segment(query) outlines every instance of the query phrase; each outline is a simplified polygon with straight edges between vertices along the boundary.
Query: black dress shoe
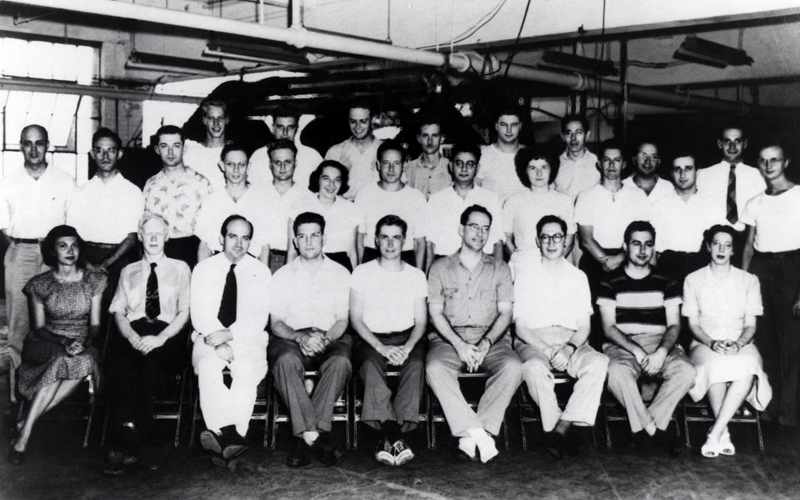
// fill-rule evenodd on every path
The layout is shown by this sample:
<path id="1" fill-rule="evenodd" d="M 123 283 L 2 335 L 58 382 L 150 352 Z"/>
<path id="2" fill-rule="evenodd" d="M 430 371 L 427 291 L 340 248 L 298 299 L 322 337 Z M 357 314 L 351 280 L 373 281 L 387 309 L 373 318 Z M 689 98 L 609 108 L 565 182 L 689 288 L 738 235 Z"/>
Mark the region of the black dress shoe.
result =
<path id="1" fill-rule="evenodd" d="M 653 437 L 655 442 L 661 446 L 668 454 L 674 457 L 680 456 L 682 454 L 684 446 L 682 441 L 679 436 L 667 432 L 657 428 L 655 435 Z"/>
<path id="2" fill-rule="evenodd" d="M 641 450 L 649 446 L 651 438 L 647 432 L 642 430 L 633 434 L 630 444 L 631 449 L 636 450 Z"/>
<path id="3" fill-rule="evenodd" d="M 565 440 L 564 436 L 556 432 L 553 431 L 545 433 L 544 437 L 543 446 L 550 455 L 557 460 L 561 459 L 565 452 Z"/>
<path id="4" fill-rule="evenodd" d="M 318 437 L 311 447 L 311 453 L 318 461 L 324 465 L 329 466 L 335 465 L 339 459 L 343 456 L 344 452 L 335 442 L 330 434 L 326 432 L 320 432 Z"/>
<path id="5" fill-rule="evenodd" d="M 286 465 L 289 467 L 301 467 L 310 464 L 312 460 L 312 456 L 311 449 L 304 439 L 300 438 L 294 438 L 287 458 Z"/>
<path id="6" fill-rule="evenodd" d="M 223 433 L 223 440 L 225 444 L 222 448 L 222 456 L 225 461 L 239 456 L 247 450 L 247 446 L 246 439 L 238 434 L 233 427 L 222 429 Z"/>

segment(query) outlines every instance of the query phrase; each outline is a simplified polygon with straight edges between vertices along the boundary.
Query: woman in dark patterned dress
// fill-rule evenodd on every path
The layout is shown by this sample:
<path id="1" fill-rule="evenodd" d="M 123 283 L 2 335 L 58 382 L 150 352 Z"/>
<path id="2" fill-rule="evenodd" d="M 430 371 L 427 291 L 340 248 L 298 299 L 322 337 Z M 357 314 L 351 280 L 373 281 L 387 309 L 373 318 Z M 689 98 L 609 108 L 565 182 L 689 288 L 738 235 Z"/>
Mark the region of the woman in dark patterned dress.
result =
<path id="1" fill-rule="evenodd" d="M 62 225 L 52 229 L 42 243 L 43 259 L 53 269 L 32 278 L 24 289 L 33 307 L 32 330 L 26 338 L 22 352 L 22 362 L 18 375 L 19 392 L 31 402 L 27 417 L 17 424 L 17 435 L 8 457 L 10 463 L 17 465 L 22 463 L 34 424 L 42 414 L 56 406 L 75 390 L 84 379 L 92 378 L 96 381 L 99 374 L 96 350 L 92 347 L 92 341 L 99 331 L 101 308 L 101 295 L 107 284 L 106 274 L 86 269 L 84 254 L 84 242 L 73 227 Z"/>

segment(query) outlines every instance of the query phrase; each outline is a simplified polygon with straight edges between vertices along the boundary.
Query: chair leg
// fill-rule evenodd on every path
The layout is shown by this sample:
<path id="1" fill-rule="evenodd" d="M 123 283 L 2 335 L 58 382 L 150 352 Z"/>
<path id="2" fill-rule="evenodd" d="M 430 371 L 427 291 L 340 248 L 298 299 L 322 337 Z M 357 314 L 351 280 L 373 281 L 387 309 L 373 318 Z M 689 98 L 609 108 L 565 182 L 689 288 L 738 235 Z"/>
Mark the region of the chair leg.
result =
<path id="1" fill-rule="evenodd" d="M 353 397 L 352 414 L 353 442 L 353 450 L 357 450 L 358 446 L 358 427 L 360 419 L 359 409 L 356 400 L 358 392 L 357 380 L 357 376 L 352 376 L 352 387 L 353 385 L 352 393 Z M 363 411 L 363 400 L 361 408 Z"/>
<path id="2" fill-rule="evenodd" d="M 9 395 L 11 403 L 17 404 L 16 389 L 16 368 L 14 367 L 12 362 L 9 368 Z"/>
<path id="3" fill-rule="evenodd" d="M 351 430 L 350 426 L 351 404 L 351 400 L 353 396 L 354 391 L 351 391 L 351 384 L 347 383 L 345 385 L 345 408 L 347 419 L 345 419 L 346 449 L 351 449 Z"/>
<path id="4" fill-rule="evenodd" d="M 269 437 L 270 417 L 272 410 L 272 378 L 271 376 L 267 378 L 266 396 L 266 409 L 264 433 L 263 443 L 263 447 L 266 448 L 269 446 Z"/>
<path id="5" fill-rule="evenodd" d="M 277 390 L 272 391 L 272 409 L 273 407 L 271 426 L 271 438 L 270 449 L 275 451 L 276 445 L 277 424 L 278 404 Z"/>
<path id="6" fill-rule="evenodd" d="M 187 373 L 187 369 L 183 368 L 181 376 L 181 385 L 180 389 L 178 407 L 176 419 L 176 426 L 174 444 L 175 448 L 179 447 L 181 418 L 182 416 L 185 393 L 188 375 Z"/>
<path id="7" fill-rule="evenodd" d="M 603 408 L 606 440 L 607 449 L 611 449 L 612 447 L 611 435 L 608 417 L 608 407 L 604 404 Z"/>
<path id="8" fill-rule="evenodd" d="M 689 426 L 689 422 L 686 405 L 683 406 L 684 419 L 685 439 L 686 447 L 691 450 Z M 676 427 L 677 425 L 677 420 L 676 422 Z"/>
<path id="9" fill-rule="evenodd" d="M 762 431 L 761 425 L 760 418 L 758 411 L 754 410 L 754 413 L 756 418 L 757 432 L 758 430 L 759 447 L 760 451 L 764 452 L 764 447 Z"/>
<path id="10" fill-rule="evenodd" d="M 521 433 L 522 445 L 524 451 L 527 451 L 527 438 L 525 426 L 522 395 L 519 391 L 517 394 L 518 401 L 518 405 L 520 424 Z M 522 391 L 521 387 L 520 391 Z"/>
<path id="11" fill-rule="evenodd" d="M 192 419 L 191 425 L 189 446 L 192 447 L 194 443 L 196 432 L 196 423 L 199 417 L 199 391 L 195 390 L 193 394 L 194 398 L 193 404 Z"/>
<path id="12" fill-rule="evenodd" d="M 86 427 L 85 434 L 82 447 L 85 449 L 88 447 L 88 443 L 94 416 L 95 411 L 97 403 L 96 399 L 91 405 Z"/>

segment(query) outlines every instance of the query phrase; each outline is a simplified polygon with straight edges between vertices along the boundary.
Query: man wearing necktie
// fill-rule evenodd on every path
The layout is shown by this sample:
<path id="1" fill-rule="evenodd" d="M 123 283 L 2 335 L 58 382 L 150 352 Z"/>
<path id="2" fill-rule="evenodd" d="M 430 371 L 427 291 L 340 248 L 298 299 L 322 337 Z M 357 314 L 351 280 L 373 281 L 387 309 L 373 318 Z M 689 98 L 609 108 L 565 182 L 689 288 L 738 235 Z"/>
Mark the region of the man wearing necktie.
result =
<path id="1" fill-rule="evenodd" d="M 265 330 L 269 316 L 269 284 L 271 275 L 267 267 L 247 252 L 253 233 L 252 224 L 242 216 L 232 215 L 224 221 L 221 230 L 222 252 L 199 263 L 192 274 L 191 320 L 195 330 L 192 336 L 194 344 L 192 360 L 199 384 L 200 404 L 207 430 L 201 433 L 201 445 L 213 454 L 212 461 L 218 465 L 223 465 L 246 450 L 245 438 L 256 397 L 257 387 L 267 373 L 267 361 L 266 352 L 268 337 Z M 230 372 L 230 385 L 225 383 L 222 372 L 227 367 Z"/>
<path id="2" fill-rule="evenodd" d="M 169 231 L 169 223 L 161 215 L 146 213 L 139 222 L 138 237 L 144 247 L 144 256 L 141 261 L 129 265 L 123 269 L 110 309 L 122 339 L 116 342 L 119 362 L 119 376 L 112 407 L 114 416 L 111 435 L 113 449 L 107 456 L 106 474 L 116 475 L 122 472 L 121 466 L 137 462 L 139 438 L 151 434 L 154 397 L 164 374 L 178 373 L 186 364 L 186 325 L 189 318 L 189 299 L 191 271 L 184 261 L 169 258 L 164 255 L 164 247 Z"/>

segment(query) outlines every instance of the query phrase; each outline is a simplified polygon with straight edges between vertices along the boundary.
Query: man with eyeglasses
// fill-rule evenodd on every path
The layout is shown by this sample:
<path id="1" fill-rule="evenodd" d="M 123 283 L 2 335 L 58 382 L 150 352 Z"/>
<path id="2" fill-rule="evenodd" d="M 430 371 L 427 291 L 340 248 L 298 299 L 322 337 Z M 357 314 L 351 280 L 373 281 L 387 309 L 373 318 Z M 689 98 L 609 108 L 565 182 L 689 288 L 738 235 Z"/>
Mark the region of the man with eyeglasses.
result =
<path id="1" fill-rule="evenodd" d="M 658 147 L 652 140 L 644 139 L 637 142 L 637 152 L 632 159 L 634 166 L 634 173 L 623 181 L 623 185 L 638 189 L 644 192 L 651 207 L 656 203 L 674 193 L 674 186 L 669 182 L 660 178 L 658 172 L 661 162 L 661 158 L 658 153 Z"/>
<path id="2" fill-rule="evenodd" d="M 559 460 L 566 449 L 565 437 L 570 429 L 588 430 L 594 424 L 607 372 L 608 358 L 588 345 L 591 316 L 593 312 L 588 281 L 584 273 L 565 260 L 563 256 L 568 229 L 565 221 L 556 216 L 546 215 L 537 222 L 537 245 L 541 251 L 539 265 L 519 269 L 514 286 L 514 320 L 516 331 L 515 350 L 523 364 L 522 373 L 531 397 L 539 408 L 545 433 L 543 444 L 548 453 Z M 556 398 L 554 373 L 565 372 L 576 381 L 565 409 L 561 411 Z M 591 442 L 586 432 L 573 432 L 571 436 L 574 452 L 580 442 Z"/>
<path id="3" fill-rule="evenodd" d="M 522 126 L 523 113 L 519 107 L 509 106 L 498 111 L 495 126 L 497 137 L 495 143 L 481 147 L 480 167 L 477 174 L 477 184 L 497 194 L 502 204 L 508 196 L 518 192 L 522 192 L 526 189 L 517 176 L 514 160 L 516 153 L 522 146 L 519 139 Z"/>
<path id="4" fill-rule="evenodd" d="M 185 144 L 184 163 L 208 179 L 215 191 L 225 189 L 226 180 L 218 167 L 218 163 L 221 152 L 226 143 L 226 130 L 229 120 L 226 103 L 221 101 L 207 101 L 202 104 L 202 120 L 205 130 L 205 138 L 203 142 L 197 142 L 187 139 Z"/>
<path id="5" fill-rule="evenodd" d="M 719 216 L 726 219 L 737 232 L 738 237 L 734 239 L 734 253 L 731 262 L 737 266 L 741 266 L 745 236 L 745 224 L 741 219 L 745 204 L 755 196 L 765 191 L 767 186 L 758 169 L 743 163 L 743 155 L 748 145 L 744 126 L 730 122 L 721 129 L 721 135 L 717 142 L 717 146 L 722 152 L 723 158 L 721 162 L 698 171 L 697 176 L 697 190 L 714 203 Z"/>
<path id="6" fill-rule="evenodd" d="M 512 318 L 514 293 L 510 269 L 504 261 L 483 252 L 493 220 L 490 213 L 482 206 L 472 205 L 462 213 L 459 234 L 462 239 L 461 248 L 456 253 L 433 263 L 428 278 L 429 314 L 435 329 L 429 336 L 430 344 L 426 364 L 426 380 L 440 402 L 453 435 L 459 438 L 459 449 L 473 461 L 478 458 L 485 464 L 498 454 L 493 436 L 498 435 L 507 408 L 522 380 L 522 368 L 518 356 L 514 353 L 508 328 Z M 475 412 L 468 404 L 459 386 L 459 374 L 465 369 L 469 372 L 485 371 L 486 375 L 486 387 Z"/>
<path id="7" fill-rule="evenodd" d="M 118 169 L 118 163 L 123 155 L 119 136 L 107 128 L 100 128 L 92 137 L 93 149 L 89 152 L 98 167 L 95 175 L 87 182 L 75 190 L 67 207 L 66 223 L 74 227 L 86 242 L 86 257 L 89 263 L 108 273 L 108 286 L 103 294 L 103 311 L 107 310 L 115 291 L 121 271 L 130 262 L 129 253 L 136 245 L 139 220 L 144 212 L 144 199 L 141 190 L 121 174 Z"/>
<path id="8" fill-rule="evenodd" d="M 461 141 L 455 144 L 452 150 L 453 161 L 448 166 L 452 180 L 451 186 L 432 195 L 428 201 L 425 219 L 427 248 L 425 271 L 429 270 L 434 260 L 451 255 L 459 250 L 461 243 L 459 218 L 468 206 L 477 205 L 485 207 L 492 215 L 493 223 L 483 251 L 494 255 L 499 259 L 503 259 L 503 244 L 505 237 L 503 232 L 501 219 L 502 211 L 500 200 L 495 193 L 476 185 L 474 181 L 479 168 L 481 149 L 473 143 Z"/>
<path id="9" fill-rule="evenodd" d="M 349 310 L 350 274 L 343 266 L 325 257 L 322 251 L 325 240 L 325 220 L 320 214 L 305 212 L 295 218 L 293 226 L 293 243 L 297 249 L 298 257 L 278 270 L 273 276 L 271 286 L 271 319 L 272 337 L 267 351 L 276 389 L 289 410 L 294 439 L 286 463 L 290 468 L 308 465 L 313 457 L 325 465 L 333 465 L 344 454 L 330 433 L 334 403 L 342 392 L 351 373 L 351 360 L 352 336 L 347 332 Z M 319 376 L 312 392 L 306 390 L 304 383 L 305 370 L 318 370 Z"/>

